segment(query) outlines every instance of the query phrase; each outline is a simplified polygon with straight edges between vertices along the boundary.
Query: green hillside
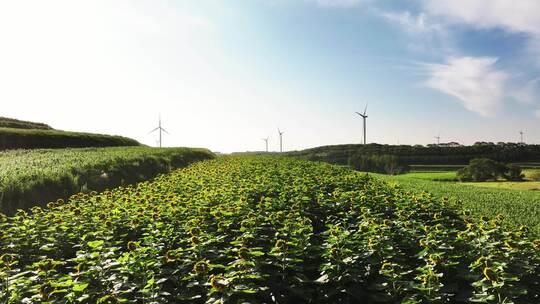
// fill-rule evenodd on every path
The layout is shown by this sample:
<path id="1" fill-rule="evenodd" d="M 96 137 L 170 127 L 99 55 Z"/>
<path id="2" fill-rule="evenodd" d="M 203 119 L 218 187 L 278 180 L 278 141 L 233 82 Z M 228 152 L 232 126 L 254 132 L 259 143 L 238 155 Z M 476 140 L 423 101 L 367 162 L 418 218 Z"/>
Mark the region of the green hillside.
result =
<path id="1" fill-rule="evenodd" d="M 67 197 L 80 191 L 87 192 L 92 190 L 101 191 L 107 188 L 134 183 L 150 179 L 161 173 L 166 173 L 175 168 L 182 167 L 195 161 L 212 158 L 215 156 L 206 149 L 176 148 L 124 147 L 111 147 L 109 148 L 61 149 L 49 150 L 16 150 L 0 152 L 0 204 L 0 212 L 11 214 L 20 208 L 25 209 L 37 205 L 43 206 L 48 202 Z"/>
<path id="2" fill-rule="evenodd" d="M 141 144 L 135 140 L 125 137 L 99 134 L 76 132 L 61 131 L 57 130 L 34 129 L 0 128 L 0 150 L 17 149 L 63 148 L 101 147 L 118 146 L 137 146 Z"/>
<path id="3" fill-rule="evenodd" d="M 1 117 L 0 118 L 0 128 L 6 128 L 27 129 L 41 129 L 52 130 L 53 128 L 46 124 L 42 123 L 33 122 L 20 120 L 11 118 Z"/>

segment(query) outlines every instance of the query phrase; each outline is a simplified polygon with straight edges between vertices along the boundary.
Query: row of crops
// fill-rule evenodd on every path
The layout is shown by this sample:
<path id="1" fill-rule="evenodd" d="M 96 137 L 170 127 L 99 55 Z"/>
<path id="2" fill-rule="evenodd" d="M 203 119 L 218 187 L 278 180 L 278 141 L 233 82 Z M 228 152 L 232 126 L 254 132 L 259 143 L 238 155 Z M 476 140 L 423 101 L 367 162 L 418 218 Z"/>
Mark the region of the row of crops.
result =
<path id="1" fill-rule="evenodd" d="M 7 303 L 466 303 L 540 303 L 540 241 L 529 238 L 526 226 L 511 230 L 501 228 L 501 217 L 473 219 L 468 212 L 460 212 L 446 199 L 423 194 L 414 195 L 370 177 L 341 167 L 298 160 L 266 157 L 229 157 L 200 162 L 152 181 L 100 193 L 79 194 L 66 201 L 51 203 L 46 210 L 38 207 L 0 220 L 0 302 Z"/>
<path id="2" fill-rule="evenodd" d="M 528 190 L 499 189 L 493 188 L 486 188 L 458 183 L 446 182 L 441 182 L 429 180 L 429 173 L 409 173 L 409 174 L 393 176 L 372 174 L 378 178 L 393 183 L 397 183 L 405 189 L 419 193 L 425 191 L 429 192 L 435 195 L 445 195 L 471 211 L 474 217 L 479 218 L 483 216 L 494 217 L 499 214 L 504 215 L 503 226 L 506 227 L 517 228 L 522 225 L 527 226 L 535 237 L 540 237 L 540 192 Z M 433 178 L 439 178 L 443 180 L 452 178 L 453 172 L 448 174 L 444 173 L 433 173 Z"/>
<path id="3" fill-rule="evenodd" d="M 92 190 L 100 190 L 150 179 L 161 173 L 169 172 L 173 168 L 184 166 L 192 162 L 213 157 L 212 153 L 204 149 L 174 148 L 124 147 L 71 149 L 53 150 L 15 150 L 0 152 L 0 212 L 12 214 L 19 208 L 26 209 L 32 206 L 40 204 L 44 206 L 47 202 L 60 198 L 64 198 L 81 191 L 88 192 Z"/>

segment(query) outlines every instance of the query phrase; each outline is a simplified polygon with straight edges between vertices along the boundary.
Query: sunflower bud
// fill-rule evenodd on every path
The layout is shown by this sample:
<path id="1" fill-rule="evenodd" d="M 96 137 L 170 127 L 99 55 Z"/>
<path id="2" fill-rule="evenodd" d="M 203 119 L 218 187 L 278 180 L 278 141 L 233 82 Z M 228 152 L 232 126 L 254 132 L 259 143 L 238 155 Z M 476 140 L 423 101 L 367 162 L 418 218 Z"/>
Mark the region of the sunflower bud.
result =
<path id="1" fill-rule="evenodd" d="M 227 288 L 228 282 L 223 279 L 222 277 L 218 276 L 212 276 L 210 280 L 210 284 L 212 287 L 220 292 L 222 292 Z"/>
<path id="2" fill-rule="evenodd" d="M 205 274 L 209 270 L 209 266 L 207 262 L 205 261 L 199 261 L 194 265 L 193 270 L 197 275 L 201 275 Z"/>
<path id="3" fill-rule="evenodd" d="M 137 246 L 135 242 L 131 241 L 129 241 L 127 245 L 127 247 L 129 251 L 133 251 L 137 249 Z"/>
<path id="4" fill-rule="evenodd" d="M 191 239 L 192 244 L 194 245 L 198 245 L 200 243 L 200 239 L 196 236 L 192 236 Z"/>
<path id="5" fill-rule="evenodd" d="M 247 260 L 249 259 L 249 249 L 245 247 L 241 247 L 238 251 L 238 256 L 240 259 Z"/>
<path id="6" fill-rule="evenodd" d="M 488 267 L 485 267 L 483 271 L 483 273 L 486 279 L 490 281 L 497 281 L 497 276 L 495 272 L 492 268 Z"/>

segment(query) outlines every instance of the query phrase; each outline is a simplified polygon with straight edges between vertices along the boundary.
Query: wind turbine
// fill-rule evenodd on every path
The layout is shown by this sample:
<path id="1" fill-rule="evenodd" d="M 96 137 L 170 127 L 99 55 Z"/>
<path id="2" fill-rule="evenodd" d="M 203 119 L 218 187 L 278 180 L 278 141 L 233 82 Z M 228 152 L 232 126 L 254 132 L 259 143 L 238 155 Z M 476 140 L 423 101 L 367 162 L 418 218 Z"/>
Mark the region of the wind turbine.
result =
<path id="1" fill-rule="evenodd" d="M 154 132 L 159 130 L 159 146 L 161 149 L 162 145 L 162 131 L 166 133 L 166 134 L 170 134 L 163 128 L 162 129 L 161 122 L 161 116 L 159 116 L 159 123 L 158 127 L 149 132 L 148 134 L 150 134 Z"/>
<path id="2" fill-rule="evenodd" d="M 363 121 L 363 137 L 364 141 L 363 144 L 365 145 L 367 143 L 366 140 L 366 120 L 368 117 L 366 113 L 368 104 L 366 102 L 366 106 L 364 111 L 363 114 L 358 112 L 355 113 L 362 117 Z"/>
<path id="3" fill-rule="evenodd" d="M 268 143 L 269 137 L 265 138 L 262 138 L 263 141 L 265 141 L 266 147 L 266 152 L 268 152 Z"/>
<path id="4" fill-rule="evenodd" d="M 524 143 L 523 139 L 523 135 L 524 133 L 521 129 L 519 132 L 521 140 L 520 144 L 521 143 Z"/>
<path id="5" fill-rule="evenodd" d="M 433 138 L 437 139 L 437 146 L 441 145 L 440 144 L 440 137 L 441 139 L 440 134 L 439 132 L 438 135 Z"/>
<path id="6" fill-rule="evenodd" d="M 282 137 L 282 135 L 285 133 L 283 132 L 278 128 L 278 130 L 280 141 L 280 152 L 283 152 Z"/>

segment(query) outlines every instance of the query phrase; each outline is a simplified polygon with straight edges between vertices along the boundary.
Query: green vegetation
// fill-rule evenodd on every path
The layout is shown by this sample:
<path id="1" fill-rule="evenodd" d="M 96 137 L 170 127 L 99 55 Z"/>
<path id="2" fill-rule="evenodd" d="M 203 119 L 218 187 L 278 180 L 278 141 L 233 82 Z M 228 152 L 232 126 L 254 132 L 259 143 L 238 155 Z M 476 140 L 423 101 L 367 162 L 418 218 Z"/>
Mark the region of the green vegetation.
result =
<path id="1" fill-rule="evenodd" d="M 368 155 L 356 154 L 349 157 L 348 161 L 348 165 L 356 170 L 360 171 L 373 172 L 386 173 L 392 175 L 399 174 L 403 172 L 408 171 L 408 167 L 399 164 L 397 156 L 391 155 Z"/>
<path id="2" fill-rule="evenodd" d="M 169 172 L 173 168 L 184 166 L 194 161 L 211 158 L 212 154 L 208 151 L 203 149 L 173 148 L 123 147 L 104 148 L 67 149 L 55 150 L 12 150 L 0 153 L 0 210 L 5 213 L 12 214 L 16 209 L 25 208 L 55 200 L 59 198 L 65 198 L 80 191 L 101 190 L 108 188 L 150 179 L 161 173 Z"/>
<path id="3" fill-rule="evenodd" d="M 538 169 L 524 169 L 523 172 L 525 179 L 533 181 L 540 181 L 540 170 Z"/>
<path id="4" fill-rule="evenodd" d="M 477 158 L 488 158 L 500 162 L 510 163 L 535 162 L 540 161 L 540 145 L 529 145 L 513 143 L 490 143 L 480 142 L 470 146 L 440 146 L 432 145 L 426 146 L 416 145 L 412 146 L 404 145 L 383 145 L 379 144 L 355 145 L 343 145 L 325 146 L 299 151 L 288 152 L 286 155 L 310 160 L 327 162 L 335 164 L 347 165 L 360 157 L 382 156 L 393 157 L 398 166 L 407 169 L 407 167 L 414 166 L 412 169 L 417 169 L 421 166 L 429 166 L 428 170 L 433 170 L 433 166 L 444 166 L 448 170 L 451 166 L 460 167 L 467 163 L 471 160 Z"/>
<path id="5" fill-rule="evenodd" d="M 457 173 L 457 178 L 461 181 L 474 181 L 479 182 L 488 181 L 496 181 L 502 178 L 511 181 L 522 181 L 524 176 L 522 173 L 521 167 L 514 165 L 508 165 L 485 158 L 478 158 L 470 161 L 469 165 L 458 170 Z"/>
<path id="6" fill-rule="evenodd" d="M 467 165 L 425 165 L 418 164 L 414 165 L 410 165 L 410 171 L 415 172 L 430 172 L 449 171 L 456 171 L 466 166 Z"/>
<path id="7" fill-rule="evenodd" d="M 4 303 L 407 303 L 536 303 L 540 296 L 540 242 L 529 239 L 526 228 L 507 230 L 501 228 L 502 217 L 474 219 L 455 210 L 450 201 L 425 194 L 412 194 L 363 174 L 341 167 L 292 159 L 266 157 L 242 158 L 227 157 L 198 163 L 155 180 L 94 195 L 78 194 L 68 201 L 49 204 L 50 209 L 35 207 L 28 213 L 20 211 L 13 217 L 0 219 L 0 300 Z"/>
<path id="8" fill-rule="evenodd" d="M 519 182 L 503 181 L 495 181 L 493 182 L 466 182 L 462 184 L 464 184 L 479 187 L 497 188 L 501 189 L 522 190 L 535 191 L 540 190 L 540 181 L 523 181 Z"/>
<path id="9" fill-rule="evenodd" d="M 122 146 L 137 146 L 141 144 L 132 139 L 124 137 L 98 134 L 62 131 L 54 130 L 24 129 L 0 128 L 0 150 L 15 149 L 66 148 L 99 147 Z"/>
<path id="10" fill-rule="evenodd" d="M 434 181 L 446 181 L 448 182 L 453 181 L 457 181 L 456 171 L 442 171 L 430 172 L 424 171 L 426 172 L 412 172 L 406 173 L 402 175 L 404 177 L 418 179 Z"/>
<path id="11" fill-rule="evenodd" d="M 433 181 L 414 177 L 415 173 L 409 173 L 404 175 L 390 176 L 379 174 L 373 174 L 386 181 L 398 184 L 406 190 L 417 193 L 428 192 L 438 196 L 443 196 L 448 197 L 454 202 L 464 208 L 471 210 L 472 214 L 477 218 L 484 216 L 492 217 L 502 214 L 505 218 L 503 222 L 504 226 L 514 228 L 524 224 L 529 227 L 534 235 L 540 238 L 540 192 L 527 190 L 518 190 L 487 188 L 482 186 L 489 186 L 490 183 L 483 182 L 477 183 L 464 183 L 442 182 Z M 508 181 L 503 184 L 512 184 Z M 523 182 L 513 184 L 524 184 Z"/>
<path id="12" fill-rule="evenodd" d="M 46 124 L 33 122 L 25 121 L 9 118 L 4 117 L 0 117 L 0 128 L 7 128 L 28 129 L 44 129 L 53 130 L 50 126 Z"/>

